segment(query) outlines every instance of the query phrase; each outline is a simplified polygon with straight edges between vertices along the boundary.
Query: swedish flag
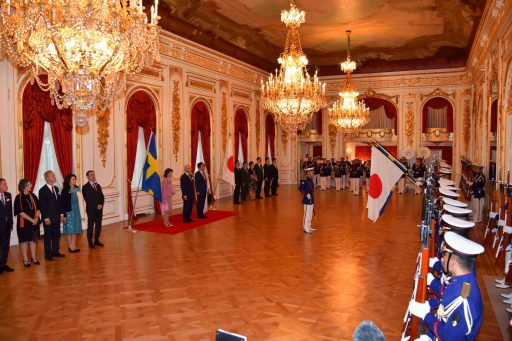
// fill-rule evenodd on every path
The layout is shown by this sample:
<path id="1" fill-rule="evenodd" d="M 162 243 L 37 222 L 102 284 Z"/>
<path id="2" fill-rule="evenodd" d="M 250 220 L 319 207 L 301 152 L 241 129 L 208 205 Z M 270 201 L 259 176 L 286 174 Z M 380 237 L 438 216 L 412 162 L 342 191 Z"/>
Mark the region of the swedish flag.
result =
<path id="1" fill-rule="evenodd" d="M 152 133 L 150 137 L 147 155 L 146 161 L 143 169 L 142 190 L 143 190 L 151 195 L 156 199 L 161 202 L 162 201 L 161 182 L 159 171 L 156 146 L 155 139 L 155 135 Z"/>

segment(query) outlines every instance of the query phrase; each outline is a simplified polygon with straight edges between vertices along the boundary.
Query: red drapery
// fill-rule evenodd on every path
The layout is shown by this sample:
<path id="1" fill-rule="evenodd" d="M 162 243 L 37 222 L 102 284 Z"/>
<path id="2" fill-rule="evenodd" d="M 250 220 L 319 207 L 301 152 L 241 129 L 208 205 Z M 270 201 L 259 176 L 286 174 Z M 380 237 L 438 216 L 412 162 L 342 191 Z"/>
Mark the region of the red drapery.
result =
<path id="1" fill-rule="evenodd" d="M 322 157 L 322 147 L 321 145 L 319 146 L 313 146 L 313 157 Z"/>
<path id="2" fill-rule="evenodd" d="M 390 119 L 395 118 L 394 128 L 396 136 L 397 134 L 398 136 L 397 123 L 398 123 L 397 112 L 396 106 L 391 102 L 387 100 L 380 98 L 373 97 L 369 97 L 367 98 L 363 98 L 363 100 L 369 109 L 370 110 L 374 110 L 379 108 L 383 106 L 387 117 Z"/>
<path id="3" fill-rule="evenodd" d="M 371 158 L 371 146 L 356 146 L 355 151 L 355 157 L 359 159 L 360 160 L 365 161 Z M 395 157 L 397 157 L 397 146 L 383 146 L 385 149 Z"/>
<path id="4" fill-rule="evenodd" d="M 453 108 L 450 102 L 446 99 L 442 97 L 435 97 L 430 99 L 424 104 L 422 112 L 422 119 L 423 127 L 422 131 L 426 134 L 428 127 L 428 108 L 436 109 L 440 109 L 446 107 L 447 107 L 447 129 L 449 132 L 453 132 Z"/>
<path id="5" fill-rule="evenodd" d="M 211 131 L 210 124 L 210 114 L 209 109 L 205 102 L 201 101 L 195 103 L 191 111 L 191 166 L 194 170 L 196 166 L 196 159 L 198 143 L 199 130 L 201 133 L 201 139 L 203 155 L 205 160 L 206 167 L 209 173 L 211 171 L 210 162 L 210 135 Z"/>
<path id="6" fill-rule="evenodd" d="M 51 103 L 50 93 L 42 91 L 36 82 L 33 84 L 27 84 L 24 90 L 22 99 L 23 113 L 24 169 L 24 177 L 34 182 L 36 181 L 42 149 L 42 145 L 44 134 L 44 121 L 51 123 L 52 133 L 57 159 L 61 171 L 64 176 L 73 172 L 72 149 L 72 130 L 73 126 L 71 109 L 59 109 Z M 46 76 L 41 76 L 43 82 L 46 81 Z"/>
<path id="7" fill-rule="evenodd" d="M 453 151 L 451 146 L 428 146 L 428 147 L 431 151 L 435 151 L 440 150 L 442 159 L 446 160 L 448 164 L 452 164 L 452 153 Z"/>
<path id="8" fill-rule="evenodd" d="M 235 158 L 237 158 L 239 154 L 239 149 L 240 139 L 241 137 L 242 150 L 243 156 L 245 161 L 248 161 L 248 128 L 247 115 L 244 109 L 241 108 L 236 111 L 235 117 Z"/>
<path id="9" fill-rule="evenodd" d="M 497 99 L 493 101 L 491 105 L 491 127 L 490 131 L 496 133 L 497 131 L 497 125 L 498 107 L 498 101 Z"/>
<path id="10" fill-rule="evenodd" d="M 144 137 L 147 145 L 152 132 L 156 133 L 156 109 L 152 98 L 145 91 L 137 91 L 131 95 L 128 101 L 126 116 L 127 122 L 127 176 L 130 182 L 133 177 L 135 162 L 137 147 L 139 126 L 144 129 Z M 128 213 L 131 218 L 133 214 L 132 189 L 132 185 L 129 181 L 127 185 Z M 154 200 L 155 213 L 160 213 L 160 207 L 158 201 Z"/>
<path id="11" fill-rule="evenodd" d="M 272 114 L 267 114 L 265 120 L 265 155 L 267 155 L 268 151 L 268 146 L 270 142 L 271 157 L 274 158 L 275 156 L 275 123 Z"/>

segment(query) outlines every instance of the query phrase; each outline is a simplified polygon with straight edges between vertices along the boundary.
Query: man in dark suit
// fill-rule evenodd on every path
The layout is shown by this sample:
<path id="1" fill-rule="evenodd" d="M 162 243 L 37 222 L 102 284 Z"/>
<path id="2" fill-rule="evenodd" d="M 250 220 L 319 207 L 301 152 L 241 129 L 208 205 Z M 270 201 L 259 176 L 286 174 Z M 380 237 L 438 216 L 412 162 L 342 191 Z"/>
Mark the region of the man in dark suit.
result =
<path id="1" fill-rule="evenodd" d="M 184 172 L 180 179 L 180 184 L 182 193 L 183 205 L 183 212 L 182 214 L 184 223 L 188 223 L 193 222 L 190 218 L 192 210 L 194 197 L 195 197 L 195 193 L 192 172 L 191 165 L 185 165 Z"/>
<path id="2" fill-rule="evenodd" d="M 39 198 L 41 217 L 44 227 L 44 251 L 46 260 L 51 260 L 55 257 L 64 257 L 64 254 L 59 252 L 60 232 L 60 224 L 65 222 L 66 218 L 61 204 L 59 190 L 55 185 L 56 179 L 53 171 L 49 170 L 44 173 L 44 177 L 47 183 L 39 190 Z"/>
<path id="3" fill-rule="evenodd" d="M 261 195 L 261 191 L 263 182 L 264 176 L 263 166 L 261 162 L 261 157 L 257 157 L 257 162 L 255 166 L 254 167 L 255 173 L 257 177 L 256 195 L 256 199 L 262 199 Z"/>
<path id="4" fill-rule="evenodd" d="M 104 201 L 104 195 L 101 186 L 96 182 L 95 171 L 89 170 L 86 174 L 88 181 L 82 188 L 82 192 L 86 205 L 86 210 L 88 221 L 87 236 L 89 247 L 93 249 L 97 246 L 104 246 L 104 244 L 99 240 L 101 231 Z M 93 240 L 93 232 L 94 234 L 94 243 Z"/>
<path id="5" fill-rule="evenodd" d="M 271 158 L 267 157 L 265 159 L 265 164 L 263 168 L 264 172 L 264 181 L 265 181 L 264 185 L 264 189 L 265 197 L 270 197 L 270 186 L 272 178 L 271 169 L 270 159 Z"/>
<path id="6" fill-rule="evenodd" d="M 244 160 L 243 165 L 243 166 L 240 172 L 241 173 L 242 183 L 242 190 L 241 197 L 242 202 L 246 201 L 247 199 L 247 195 L 248 193 L 251 180 L 251 177 L 249 173 L 249 169 L 248 162 Z"/>
<path id="7" fill-rule="evenodd" d="M 279 175 L 276 160 L 276 158 L 272 158 L 271 171 L 272 177 L 271 188 L 271 192 L 273 196 L 278 196 L 277 191 Z"/>
<path id="8" fill-rule="evenodd" d="M 194 177 L 195 181 L 195 188 L 197 200 L 196 204 L 197 210 L 197 214 L 198 218 L 203 219 L 207 217 L 204 214 L 204 207 L 206 199 L 207 191 L 207 180 L 205 172 L 205 164 L 201 161 L 198 165 L 198 171 L 196 172 Z"/>
<path id="9" fill-rule="evenodd" d="M 234 195 L 233 200 L 234 204 L 240 204 L 240 195 L 242 183 L 242 179 L 240 165 L 240 161 L 236 159 L 235 164 L 234 174 L 235 176 L 235 184 Z"/>
<path id="10" fill-rule="evenodd" d="M 15 270 L 11 268 L 7 264 L 10 242 L 11 231 L 13 227 L 12 199 L 11 193 L 7 192 L 8 191 L 8 187 L 5 179 L 0 178 L 0 274 L 4 272 L 11 272 Z"/>

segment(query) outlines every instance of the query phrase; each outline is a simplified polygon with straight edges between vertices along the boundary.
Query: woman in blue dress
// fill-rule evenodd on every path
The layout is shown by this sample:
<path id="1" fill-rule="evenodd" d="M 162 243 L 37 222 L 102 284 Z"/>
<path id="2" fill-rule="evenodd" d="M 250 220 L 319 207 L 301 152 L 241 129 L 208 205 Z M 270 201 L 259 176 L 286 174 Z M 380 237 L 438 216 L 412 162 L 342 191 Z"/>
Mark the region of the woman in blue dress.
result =
<path id="1" fill-rule="evenodd" d="M 82 232 L 82 225 L 81 218 L 78 195 L 80 189 L 76 184 L 76 175 L 72 174 L 68 174 L 64 180 L 63 188 L 61 196 L 62 205 L 66 216 L 66 221 L 63 226 L 63 233 L 67 235 L 69 252 L 74 253 L 80 252 L 80 249 L 76 247 L 76 236 Z"/>

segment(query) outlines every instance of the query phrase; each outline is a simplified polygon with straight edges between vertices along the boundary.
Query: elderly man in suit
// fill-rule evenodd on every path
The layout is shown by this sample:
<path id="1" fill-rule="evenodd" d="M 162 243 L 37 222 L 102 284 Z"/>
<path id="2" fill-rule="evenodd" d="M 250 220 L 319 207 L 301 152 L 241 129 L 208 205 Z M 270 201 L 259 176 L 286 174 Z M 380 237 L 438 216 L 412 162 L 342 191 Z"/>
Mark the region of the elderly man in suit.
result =
<path id="1" fill-rule="evenodd" d="M 192 170 L 190 165 L 185 165 L 184 172 L 180 178 L 180 185 L 182 193 L 183 205 L 183 221 L 186 223 L 190 223 L 194 221 L 190 218 L 192 212 L 193 202 L 195 195 Z"/>
<path id="2" fill-rule="evenodd" d="M 240 196 L 241 192 L 242 180 L 240 165 L 240 161 L 236 159 L 235 164 L 234 174 L 235 178 L 235 185 L 233 201 L 234 204 L 240 204 Z"/>
<path id="3" fill-rule="evenodd" d="M 65 214 L 61 204 L 59 189 L 54 185 L 56 181 L 55 173 L 49 170 L 44 173 L 44 177 L 47 183 L 39 190 L 39 197 L 41 216 L 44 227 L 44 251 L 46 260 L 51 260 L 55 257 L 64 257 L 64 254 L 60 253 L 59 249 L 60 237 L 60 224 L 66 222 Z"/>
<path id="4" fill-rule="evenodd" d="M 7 192 L 8 188 L 6 180 L 0 177 L 0 274 L 4 272 L 11 272 L 15 270 L 7 265 L 8 256 L 10 244 L 11 231 L 13 227 L 12 200 L 11 193 Z"/>
<path id="5" fill-rule="evenodd" d="M 195 181 L 195 188 L 197 200 L 196 203 L 197 210 L 197 214 L 198 218 L 202 219 L 207 218 L 204 214 L 204 209 L 207 193 L 207 179 L 205 171 L 205 165 L 202 161 L 197 164 L 199 170 L 196 172 L 194 177 Z"/>
<path id="6" fill-rule="evenodd" d="M 86 174 L 88 181 L 87 183 L 83 185 L 82 192 L 86 205 L 86 210 L 88 221 L 87 236 L 89 247 L 93 249 L 97 246 L 104 246 L 104 244 L 99 240 L 101 231 L 104 201 L 104 195 L 101 186 L 96 182 L 95 171 L 89 170 Z M 93 240 L 93 233 L 94 235 L 94 243 Z"/>

